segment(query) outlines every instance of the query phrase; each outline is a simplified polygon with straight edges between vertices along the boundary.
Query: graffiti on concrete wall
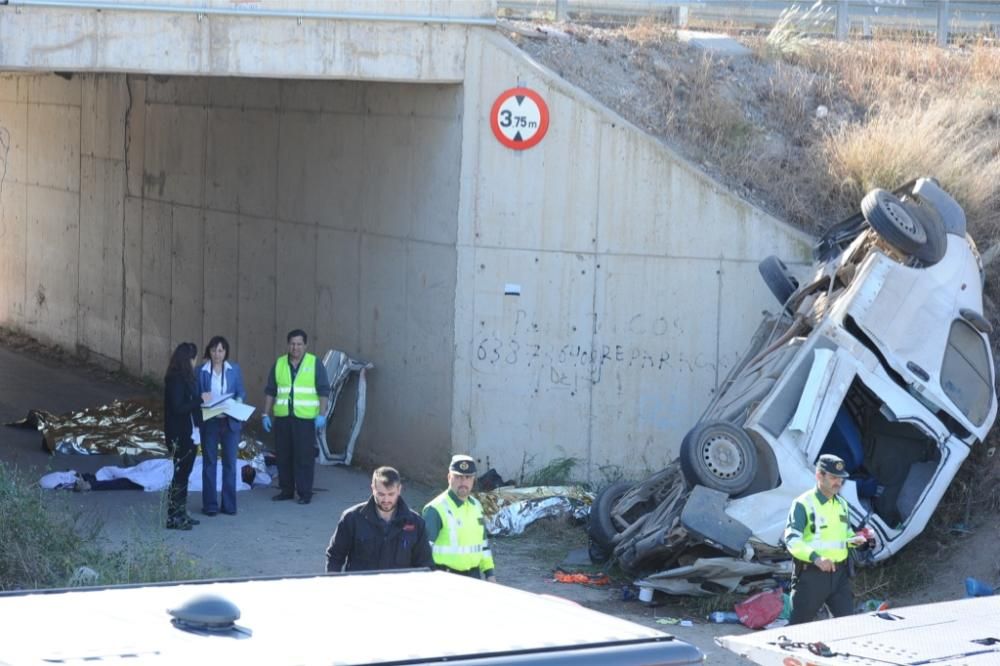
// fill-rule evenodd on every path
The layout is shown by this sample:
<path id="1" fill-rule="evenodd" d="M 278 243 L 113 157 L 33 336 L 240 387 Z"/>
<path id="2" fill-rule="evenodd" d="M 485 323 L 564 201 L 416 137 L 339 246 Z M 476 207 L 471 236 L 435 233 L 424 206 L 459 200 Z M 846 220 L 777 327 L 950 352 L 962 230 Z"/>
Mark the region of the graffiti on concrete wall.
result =
<path id="1" fill-rule="evenodd" d="M 508 371 L 532 371 L 547 388 L 562 388 L 574 393 L 590 384 L 599 384 L 612 372 L 655 372 L 665 376 L 705 372 L 715 375 L 717 370 L 714 354 L 690 350 L 691 345 L 683 342 L 680 326 L 664 317 L 637 313 L 621 325 L 611 326 L 607 334 L 602 334 L 596 321 L 593 328 L 598 331 L 588 340 L 565 342 L 567 338 L 580 340 L 588 335 L 572 323 L 560 332 L 543 331 L 537 323 L 531 322 L 527 312 L 519 309 L 509 330 L 487 330 L 482 322 L 473 344 L 473 365 L 478 371 L 493 374 Z M 735 357 L 723 361 L 723 367 L 735 361 Z"/>

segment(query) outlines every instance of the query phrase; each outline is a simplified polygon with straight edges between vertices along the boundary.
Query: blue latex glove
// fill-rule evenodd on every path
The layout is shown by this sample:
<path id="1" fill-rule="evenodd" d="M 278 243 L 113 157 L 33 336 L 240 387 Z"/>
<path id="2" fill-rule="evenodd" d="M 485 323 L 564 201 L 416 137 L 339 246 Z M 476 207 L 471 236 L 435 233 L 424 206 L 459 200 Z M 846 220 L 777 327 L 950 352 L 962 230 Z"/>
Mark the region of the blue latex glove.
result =
<path id="1" fill-rule="evenodd" d="M 315 417 L 315 426 L 317 430 L 321 430 L 325 429 L 327 422 L 326 416 L 321 414 Z"/>
<path id="2" fill-rule="evenodd" d="M 266 432 L 270 433 L 272 429 L 272 425 L 271 416 L 264 414 L 262 418 L 263 427 Z"/>

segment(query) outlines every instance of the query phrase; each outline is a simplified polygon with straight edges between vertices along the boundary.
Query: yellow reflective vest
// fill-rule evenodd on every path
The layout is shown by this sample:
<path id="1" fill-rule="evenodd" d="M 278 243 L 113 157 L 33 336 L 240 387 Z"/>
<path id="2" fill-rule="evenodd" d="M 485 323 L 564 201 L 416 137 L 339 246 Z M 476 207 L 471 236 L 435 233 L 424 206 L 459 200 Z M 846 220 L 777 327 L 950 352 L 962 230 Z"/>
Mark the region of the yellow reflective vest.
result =
<path id="1" fill-rule="evenodd" d="M 295 418 L 312 419 L 319 415 L 320 402 L 316 389 L 315 369 L 316 365 L 316 356 L 307 352 L 301 360 L 293 384 L 291 369 L 287 354 L 279 357 L 275 365 L 275 378 L 277 390 L 273 412 L 276 417 L 287 417 L 289 413 L 289 402 L 291 398 Z"/>
<path id="2" fill-rule="evenodd" d="M 825 558 L 837 563 L 844 562 L 848 557 L 849 548 L 848 539 L 854 535 L 849 523 L 849 511 L 846 501 L 838 495 L 821 502 L 818 489 L 814 488 L 799 496 L 792 504 L 784 537 L 787 550 L 797 560 L 808 563 L 820 558 Z M 800 506 L 805 510 L 805 524 L 801 526 L 801 520 L 795 520 L 796 509 Z"/>
<path id="3" fill-rule="evenodd" d="M 426 505 L 436 510 L 441 518 L 442 527 L 432 547 L 432 556 L 435 564 L 459 571 L 467 571 L 477 568 L 483 573 L 495 568 L 492 555 L 486 536 L 483 513 L 480 503 L 471 496 L 459 506 L 451 497 L 449 491 L 445 491 Z"/>

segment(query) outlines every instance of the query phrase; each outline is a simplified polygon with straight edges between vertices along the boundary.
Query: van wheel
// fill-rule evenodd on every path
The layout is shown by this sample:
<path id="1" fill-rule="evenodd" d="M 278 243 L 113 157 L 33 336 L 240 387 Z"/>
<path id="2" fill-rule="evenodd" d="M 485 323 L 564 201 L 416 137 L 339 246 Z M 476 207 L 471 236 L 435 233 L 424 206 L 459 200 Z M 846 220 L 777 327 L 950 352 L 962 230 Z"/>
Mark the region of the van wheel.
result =
<path id="1" fill-rule="evenodd" d="M 619 481 L 608 486 L 598 493 L 591 507 L 588 523 L 588 535 L 593 543 L 590 549 L 591 558 L 594 559 L 595 552 L 600 553 L 599 549 L 592 546 L 602 547 L 608 551 L 608 557 L 613 549 L 614 539 L 620 531 L 616 526 L 611 517 L 612 509 L 617 502 L 634 484 L 627 481 Z"/>
<path id="2" fill-rule="evenodd" d="M 786 266 L 778 257 L 772 255 L 767 257 L 759 263 L 758 268 L 759 272 L 770 291 L 784 307 L 789 299 L 799 286 L 798 280 L 790 274 Z"/>
<path id="3" fill-rule="evenodd" d="M 757 452 L 750 438 L 742 429 L 723 421 L 710 421 L 696 425 L 684 438 L 681 445 L 680 458 L 682 471 L 689 485 L 702 485 L 735 496 L 748 489 L 756 477 L 758 465 Z"/>
<path id="4" fill-rule="evenodd" d="M 923 225 L 906 210 L 899 198 L 885 190 L 877 188 L 869 192 L 862 201 L 862 210 L 864 217 L 875 231 L 887 242 L 906 254 L 913 255 L 929 242 Z"/>

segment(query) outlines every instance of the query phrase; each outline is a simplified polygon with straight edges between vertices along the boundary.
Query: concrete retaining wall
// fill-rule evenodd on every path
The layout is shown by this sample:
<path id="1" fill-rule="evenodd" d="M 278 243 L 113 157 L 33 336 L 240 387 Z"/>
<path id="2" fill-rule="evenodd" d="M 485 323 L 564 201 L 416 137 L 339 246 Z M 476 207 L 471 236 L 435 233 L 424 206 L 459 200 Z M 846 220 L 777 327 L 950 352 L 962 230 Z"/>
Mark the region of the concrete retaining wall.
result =
<path id="1" fill-rule="evenodd" d="M 760 311 L 777 305 L 756 272 L 759 260 L 772 253 L 793 261 L 807 259 L 807 238 L 727 192 L 654 139 L 532 61 L 502 37 L 484 32 L 468 49 L 460 219 L 473 222 L 459 226 L 454 442 L 507 475 L 541 467 L 563 456 L 580 460 L 577 475 L 599 482 L 619 474 L 633 476 L 659 468 L 677 454 L 681 440 L 758 325 Z M 488 123 L 490 107 L 501 92 L 518 84 L 534 89 L 546 100 L 553 123 L 540 145 L 520 153 L 506 148 L 492 136 Z M 504 296 L 506 283 L 521 285 L 521 296 Z"/>

